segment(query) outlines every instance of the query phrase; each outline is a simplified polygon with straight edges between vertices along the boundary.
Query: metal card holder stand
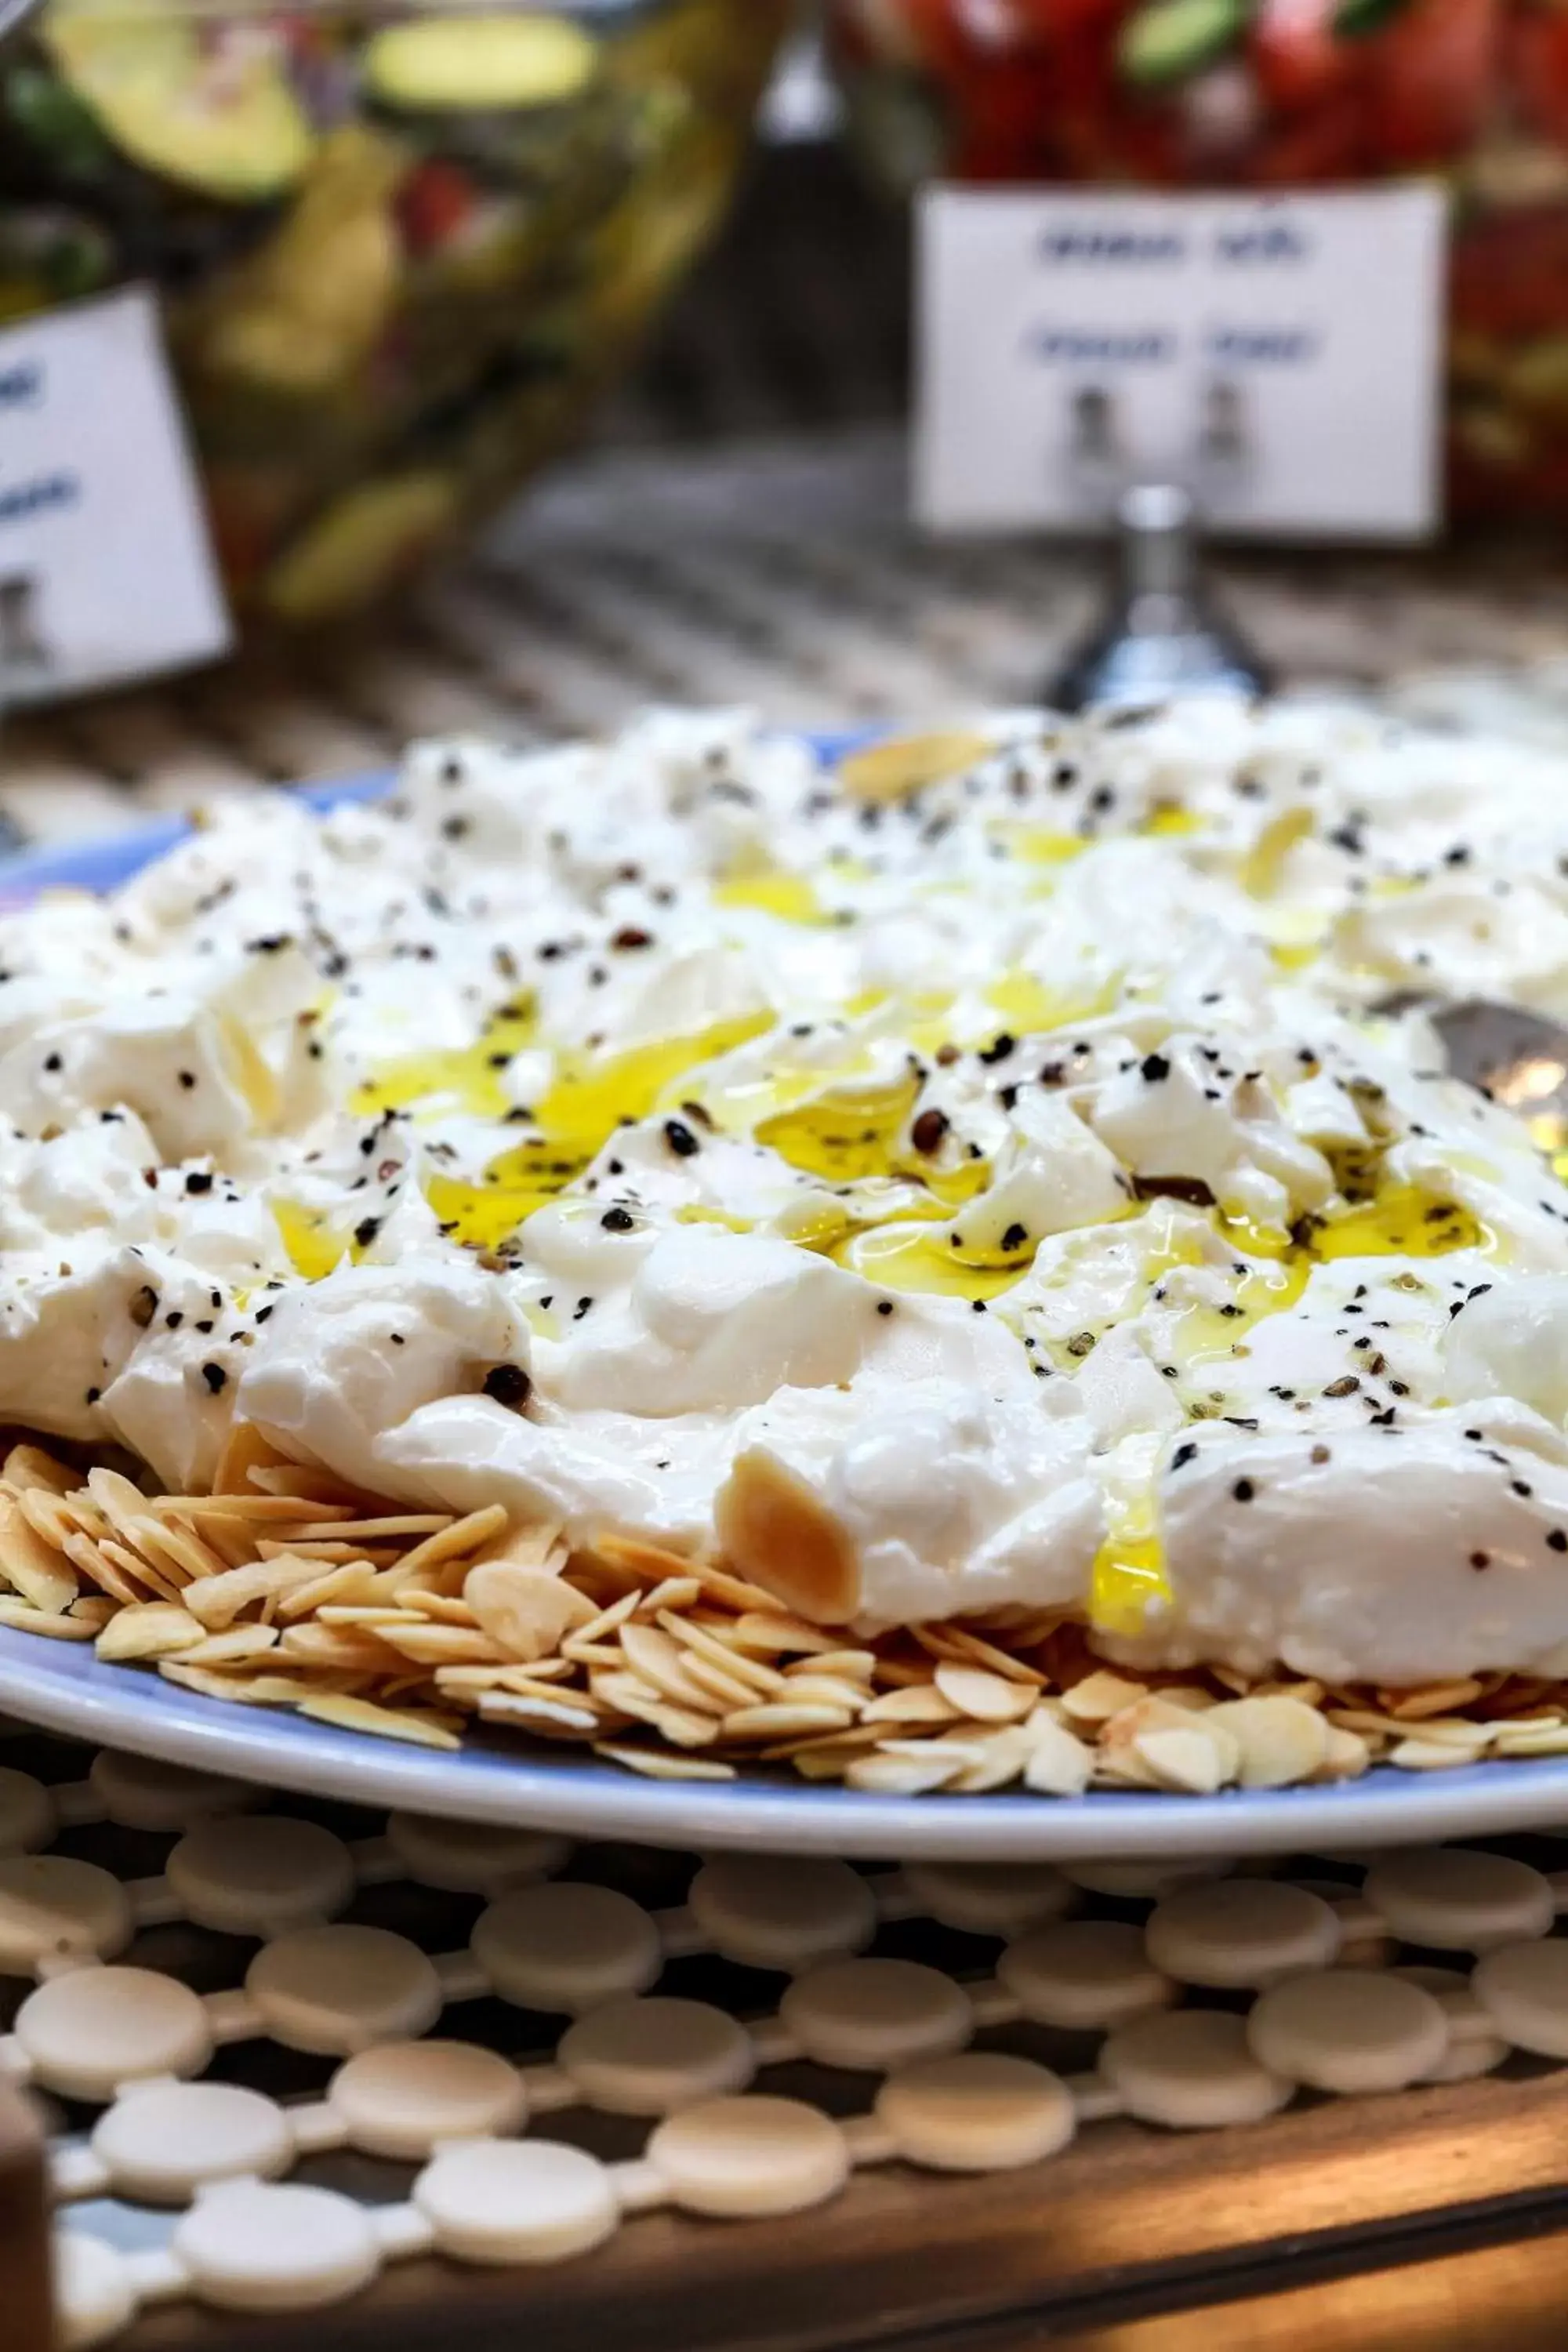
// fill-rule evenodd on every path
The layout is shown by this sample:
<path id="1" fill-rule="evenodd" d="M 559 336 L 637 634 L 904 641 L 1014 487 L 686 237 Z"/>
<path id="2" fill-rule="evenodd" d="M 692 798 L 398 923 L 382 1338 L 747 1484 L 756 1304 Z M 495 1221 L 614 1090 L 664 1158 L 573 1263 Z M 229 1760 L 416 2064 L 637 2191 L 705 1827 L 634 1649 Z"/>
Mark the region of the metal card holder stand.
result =
<path id="1" fill-rule="evenodd" d="M 1201 516 L 1223 517 L 1247 472 L 1250 455 L 1243 402 L 1236 385 L 1219 379 L 1206 390 L 1193 469 L 1194 488 L 1142 471 L 1122 450 L 1113 396 L 1102 387 L 1085 387 L 1075 398 L 1068 463 L 1087 513 L 1109 520 L 1113 537 L 1113 574 L 1106 608 L 1043 692 L 1043 700 L 1058 709 L 1144 706 L 1177 692 L 1227 691 L 1250 696 L 1268 690 L 1269 673 L 1215 603 L 1204 577 L 1199 536 Z"/>

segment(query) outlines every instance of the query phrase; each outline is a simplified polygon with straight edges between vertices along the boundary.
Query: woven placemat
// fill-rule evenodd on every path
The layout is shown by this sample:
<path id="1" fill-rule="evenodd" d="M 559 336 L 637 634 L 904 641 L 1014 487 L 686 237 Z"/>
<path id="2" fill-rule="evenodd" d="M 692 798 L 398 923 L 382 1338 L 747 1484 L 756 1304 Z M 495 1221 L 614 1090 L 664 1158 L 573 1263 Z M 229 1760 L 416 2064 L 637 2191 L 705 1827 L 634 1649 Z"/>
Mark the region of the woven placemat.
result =
<path id="1" fill-rule="evenodd" d="M 225 793 L 384 767 L 412 734 L 472 730 L 515 740 L 611 730 L 648 700 L 750 704 L 778 725 L 820 728 L 924 721 L 960 710 L 1031 701 L 1096 599 L 1097 551 L 1041 542 L 972 545 L 923 540 L 906 521 L 904 437 L 896 428 L 872 426 L 700 448 L 612 449 L 566 469 L 504 520 L 484 545 L 371 630 L 264 649 L 193 678 L 17 719 L 0 731 L 0 809 L 29 841 L 64 842 Z M 1220 587 L 1287 680 L 1376 689 L 1394 708 L 1455 723 L 1499 725 L 1568 746 L 1568 583 L 1541 552 L 1510 546 L 1431 554 L 1231 554 L 1218 564 Z"/>
<path id="2" fill-rule="evenodd" d="M 1526 2102 L 1554 2115 L 1568 2053 L 1568 1873 L 1561 1843 L 1262 1864 L 881 1867 L 741 1855 L 698 1858 L 265 1798 L 239 1784 L 10 1729 L 0 1788 L 0 2070 L 44 2103 L 60 2230 L 57 2270 L 65 2345 L 103 2342 L 135 2323 L 138 2343 L 184 2342 L 175 2308 L 309 2314 L 424 2267 L 455 2329 L 476 2273 L 509 2272 L 511 2314 L 553 2345 L 593 2340 L 594 2296 L 639 2276 L 679 2287 L 705 2341 L 718 2283 L 780 2258 L 779 2229 L 801 2215 L 800 2265 L 837 2258 L 846 2324 L 870 2255 L 961 2234 L 955 2292 L 1026 2227 L 1037 2242 L 1014 2289 L 1156 2256 L 1165 2237 L 1148 2191 L 1187 2200 L 1188 2254 L 1263 2235 L 1269 2166 L 1317 2142 L 1327 2179 L 1347 2152 L 1475 2122 L 1470 2195 L 1536 2186 L 1534 2141 L 1521 2133 L 1510 2154 L 1479 2136 Z M 1362 2180 L 1359 2221 L 1408 2214 L 1431 2200 L 1434 2180 L 1394 2165 Z M 1259 2189 L 1199 2221 L 1192 2190 L 1246 2162 Z M 1373 2094 L 1379 2104 L 1323 2131 L 1321 2099 Z M 1098 2243 L 1050 2231 L 1050 2213 L 1098 2214 Z M 738 2345 L 773 2341 L 763 2312 L 730 2331 Z M 1297 2196 L 1296 2227 L 1328 2219 Z M 812 2343 L 838 2343 L 828 2312 Z"/>

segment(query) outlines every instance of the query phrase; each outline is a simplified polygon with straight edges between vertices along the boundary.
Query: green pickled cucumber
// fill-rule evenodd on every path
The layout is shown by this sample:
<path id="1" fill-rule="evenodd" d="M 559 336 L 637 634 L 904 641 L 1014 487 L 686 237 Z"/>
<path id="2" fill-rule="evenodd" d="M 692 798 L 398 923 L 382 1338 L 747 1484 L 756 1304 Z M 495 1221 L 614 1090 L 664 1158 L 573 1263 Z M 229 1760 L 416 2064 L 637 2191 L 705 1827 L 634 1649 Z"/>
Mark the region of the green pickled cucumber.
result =
<path id="1" fill-rule="evenodd" d="M 362 57 L 362 69 L 370 92 L 384 107 L 407 114 L 532 111 L 558 108 L 584 97 L 598 76 L 598 45 L 578 25 L 549 15 L 483 15 L 421 17 L 384 29 L 370 40 Z"/>
<path id="2" fill-rule="evenodd" d="M 239 59 L 205 53 L 191 23 L 173 16 L 132 16 L 104 8 L 55 9 L 43 19 L 42 37 L 58 73 L 121 153 L 154 175 L 226 202 L 255 202 L 277 197 L 300 179 L 313 150 L 312 130 L 277 64 L 264 54 Z"/>
<path id="3" fill-rule="evenodd" d="M 1118 66 L 1124 80 L 1147 88 L 1162 88 L 1186 79 L 1223 58 L 1241 34 L 1247 23 L 1246 0 L 1151 0 L 1125 23 L 1118 46 Z"/>
<path id="4" fill-rule="evenodd" d="M 455 522 L 458 506 L 458 484 L 445 473 L 427 470 L 367 481 L 338 499 L 287 550 L 262 585 L 262 603 L 279 619 L 291 624 L 313 623 L 371 603 L 397 585 Z"/>

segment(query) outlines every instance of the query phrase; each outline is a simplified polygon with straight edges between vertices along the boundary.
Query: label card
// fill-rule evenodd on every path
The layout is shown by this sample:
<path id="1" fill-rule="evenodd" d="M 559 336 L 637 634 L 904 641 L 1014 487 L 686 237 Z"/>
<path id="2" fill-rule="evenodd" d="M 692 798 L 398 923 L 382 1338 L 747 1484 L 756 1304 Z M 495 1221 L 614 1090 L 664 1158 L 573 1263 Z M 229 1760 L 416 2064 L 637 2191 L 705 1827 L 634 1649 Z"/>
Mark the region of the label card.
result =
<path id="1" fill-rule="evenodd" d="M 26 320 L 0 331 L 0 702 L 37 699 L 200 662 L 227 651 L 232 635 L 176 395 L 165 361 L 153 298 L 133 289 Z"/>
<path id="2" fill-rule="evenodd" d="M 1436 185 L 1412 184 L 1374 189 L 1284 195 L 1113 194 L 1089 188 L 1020 190 L 933 188 L 921 202 L 918 232 L 920 303 L 915 492 L 919 519 L 937 530 L 1079 529 L 1102 516 L 1114 486 L 1128 479 L 1174 479 L 1192 487 L 1215 529 L 1305 537 L 1418 539 L 1440 522 L 1438 457 L 1446 251 L 1445 198 Z"/>

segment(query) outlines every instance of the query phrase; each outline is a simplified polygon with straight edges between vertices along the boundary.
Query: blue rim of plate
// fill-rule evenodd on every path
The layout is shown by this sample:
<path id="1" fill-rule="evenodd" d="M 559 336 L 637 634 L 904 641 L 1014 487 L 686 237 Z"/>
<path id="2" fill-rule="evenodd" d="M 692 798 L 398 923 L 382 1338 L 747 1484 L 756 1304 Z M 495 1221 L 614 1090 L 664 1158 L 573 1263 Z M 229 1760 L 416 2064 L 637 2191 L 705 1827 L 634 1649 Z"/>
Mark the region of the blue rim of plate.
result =
<path id="1" fill-rule="evenodd" d="M 646 1779 L 565 1747 L 499 1743 L 480 1733 L 456 1753 L 402 1745 L 268 1708 L 200 1697 L 141 1669 L 100 1662 L 88 1643 L 65 1643 L 0 1626 L 0 1709 L 47 1729 L 209 1772 L 378 1807 L 678 1847 L 735 1848 L 873 1858 L 1024 1862 L 1321 1852 L 1552 1827 L 1568 1822 L 1568 1758 L 1489 1763 L 1415 1774 L 1381 1766 L 1353 1782 L 1193 1798 L 1103 1790 L 1068 1801 L 1018 1791 L 984 1796 L 888 1797 L 759 1774 L 725 1783 Z M 42 848 L 0 863 L 0 911 L 12 910 L 47 887 L 108 889 L 174 845 L 188 828 L 171 818 L 66 848 Z M 318 809 L 374 799 L 391 781 L 382 773 L 304 788 L 301 796 Z M 866 736 L 862 734 L 809 738 L 825 764 Z"/>

